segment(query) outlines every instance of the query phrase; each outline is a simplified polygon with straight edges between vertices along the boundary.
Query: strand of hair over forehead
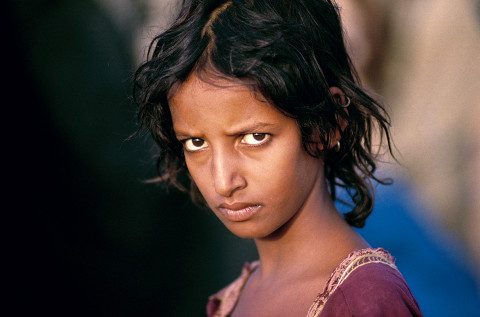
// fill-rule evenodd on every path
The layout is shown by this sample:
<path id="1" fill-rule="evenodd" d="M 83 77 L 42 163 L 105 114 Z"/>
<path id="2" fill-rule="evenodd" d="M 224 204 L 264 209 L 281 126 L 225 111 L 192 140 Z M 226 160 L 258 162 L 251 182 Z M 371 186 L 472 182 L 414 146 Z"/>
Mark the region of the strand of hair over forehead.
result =
<path id="1" fill-rule="evenodd" d="M 211 28 L 212 24 L 222 12 L 226 10 L 231 4 L 232 6 L 232 1 L 227 1 L 222 5 L 215 9 L 210 15 L 208 20 L 203 28 L 201 33 L 202 37 L 206 35 L 207 33 L 213 39 L 214 35 Z"/>

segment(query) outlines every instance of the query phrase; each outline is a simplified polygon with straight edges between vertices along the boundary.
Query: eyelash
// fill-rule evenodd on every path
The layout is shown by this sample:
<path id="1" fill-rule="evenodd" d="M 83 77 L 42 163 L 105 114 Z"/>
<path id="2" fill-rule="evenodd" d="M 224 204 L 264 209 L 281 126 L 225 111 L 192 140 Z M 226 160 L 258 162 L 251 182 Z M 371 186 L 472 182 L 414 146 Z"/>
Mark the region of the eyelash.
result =
<path id="1" fill-rule="evenodd" d="M 241 140 L 240 143 L 244 145 L 252 147 L 256 147 L 264 145 L 268 143 L 271 139 L 271 134 L 267 133 L 248 133 L 243 135 Z M 182 140 L 180 141 L 183 145 L 185 151 L 190 153 L 194 153 L 202 150 L 206 148 L 207 147 L 202 147 L 198 149 L 188 149 L 188 147 L 187 142 L 202 141 L 203 141 L 202 146 L 206 143 L 206 141 L 200 138 L 190 138 L 188 139 Z M 253 139 L 255 139 L 254 142 L 258 142 L 259 143 L 251 144 L 244 142 L 246 136 L 252 136 Z M 260 136 L 265 137 L 261 140 L 256 140 L 254 136 Z"/>
<path id="2" fill-rule="evenodd" d="M 250 146 L 260 146 L 266 143 L 271 139 L 271 135 L 267 133 L 249 133 L 242 136 L 241 143 Z M 253 144 L 243 143 L 243 140 L 244 142 L 246 136 L 250 136 L 250 135 L 255 139 L 254 141 L 259 143 Z M 255 136 L 261 136 L 265 137 L 261 140 L 257 140 L 256 141 Z"/>

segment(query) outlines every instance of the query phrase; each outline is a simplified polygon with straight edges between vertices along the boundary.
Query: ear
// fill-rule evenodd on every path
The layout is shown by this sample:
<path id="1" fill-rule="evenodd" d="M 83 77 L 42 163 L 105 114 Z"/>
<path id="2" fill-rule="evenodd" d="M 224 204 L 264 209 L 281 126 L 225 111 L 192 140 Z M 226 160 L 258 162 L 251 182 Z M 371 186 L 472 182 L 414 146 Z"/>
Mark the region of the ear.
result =
<path id="1" fill-rule="evenodd" d="M 342 105 L 346 105 L 348 101 L 347 102 L 348 99 L 340 88 L 336 87 L 330 87 L 329 90 L 333 100 L 334 100 L 342 106 Z M 344 118 L 340 117 L 338 119 L 338 123 L 342 131 L 342 133 L 348 124 L 348 123 Z M 344 108 L 347 113 L 348 115 L 348 109 Z"/>
<path id="2" fill-rule="evenodd" d="M 338 141 L 341 139 L 341 132 L 343 132 L 348 124 L 348 121 L 346 120 L 342 117 L 337 115 L 336 117 L 338 121 L 338 127 L 335 132 L 335 140 L 331 140 L 334 142 L 327 147 L 332 148 L 336 146 Z M 336 87 L 330 87 L 329 89 L 332 99 L 340 105 L 346 105 L 348 99 L 340 88 Z M 320 150 L 324 150 L 324 145 L 319 143 L 318 142 L 317 147 Z M 345 106 L 344 110 L 348 115 L 348 109 Z"/>
<path id="3" fill-rule="evenodd" d="M 347 102 L 348 99 L 340 88 L 336 87 L 330 87 L 329 90 L 333 100 L 337 102 L 340 105 L 346 105 L 348 101 Z M 348 124 L 347 120 L 341 116 L 337 116 L 338 124 L 340 131 L 338 128 L 335 132 L 336 137 L 336 141 L 339 141 L 341 138 L 341 132 L 343 132 Z M 345 108 L 344 109 L 347 113 L 348 115 L 348 110 L 349 109 Z"/>

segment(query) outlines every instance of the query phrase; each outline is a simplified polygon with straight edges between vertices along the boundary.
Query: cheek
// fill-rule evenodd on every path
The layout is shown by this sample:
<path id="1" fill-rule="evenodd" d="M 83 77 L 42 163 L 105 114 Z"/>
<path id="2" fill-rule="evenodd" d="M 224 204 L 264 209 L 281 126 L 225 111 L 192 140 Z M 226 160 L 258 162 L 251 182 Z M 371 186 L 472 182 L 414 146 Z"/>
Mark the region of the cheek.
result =
<path id="1" fill-rule="evenodd" d="M 303 192 L 308 192 L 313 185 L 317 177 L 319 169 L 321 166 L 320 161 L 310 156 L 301 148 L 294 148 L 290 151 L 280 151 L 281 155 L 270 156 L 270 159 L 265 162 L 263 170 L 258 170 L 251 175 L 257 175 L 257 183 L 261 184 L 264 189 L 270 193 L 269 200 L 283 200 L 287 197 L 301 197 Z"/>

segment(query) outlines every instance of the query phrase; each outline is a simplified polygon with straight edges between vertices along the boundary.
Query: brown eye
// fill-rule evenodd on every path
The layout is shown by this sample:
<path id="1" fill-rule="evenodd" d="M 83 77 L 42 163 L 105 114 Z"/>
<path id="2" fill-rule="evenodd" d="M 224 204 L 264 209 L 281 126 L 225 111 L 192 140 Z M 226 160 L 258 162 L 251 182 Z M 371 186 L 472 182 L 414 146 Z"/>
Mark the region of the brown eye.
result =
<path id="1" fill-rule="evenodd" d="M 266 134 L 259 133 L 255 133 L 251 135 L 253 136 L 253 138 L 257 141 L 261 141 L 265 139 L 266 135 Z"/>
<path id="2" fill-rule="evenodd" d="M 251 145 L 255 146 L 263 144 L 268 141 L 271 137 L 271 135 L 266 133 L 252 133 L 248 134 L 245 134 L 242 139 L 241 142 L 243 144 Z"/>
<path id="3" fill-rule="evenodd" d="M 193 139 L 188 139 L 184 141 L 184 146 L 185 150 L 189 152 L 193 152 L 204 149 L 204 148 L 208 147 L 208 146 L 205 140 L 198 138 L 191 138 Z"/>
<path id="4" fill-rule="evenodd" d="M 192 144 L 196 147 L 200 147 L 204 144 L 204 140 L 200 139 L 192 139 Z"/>

